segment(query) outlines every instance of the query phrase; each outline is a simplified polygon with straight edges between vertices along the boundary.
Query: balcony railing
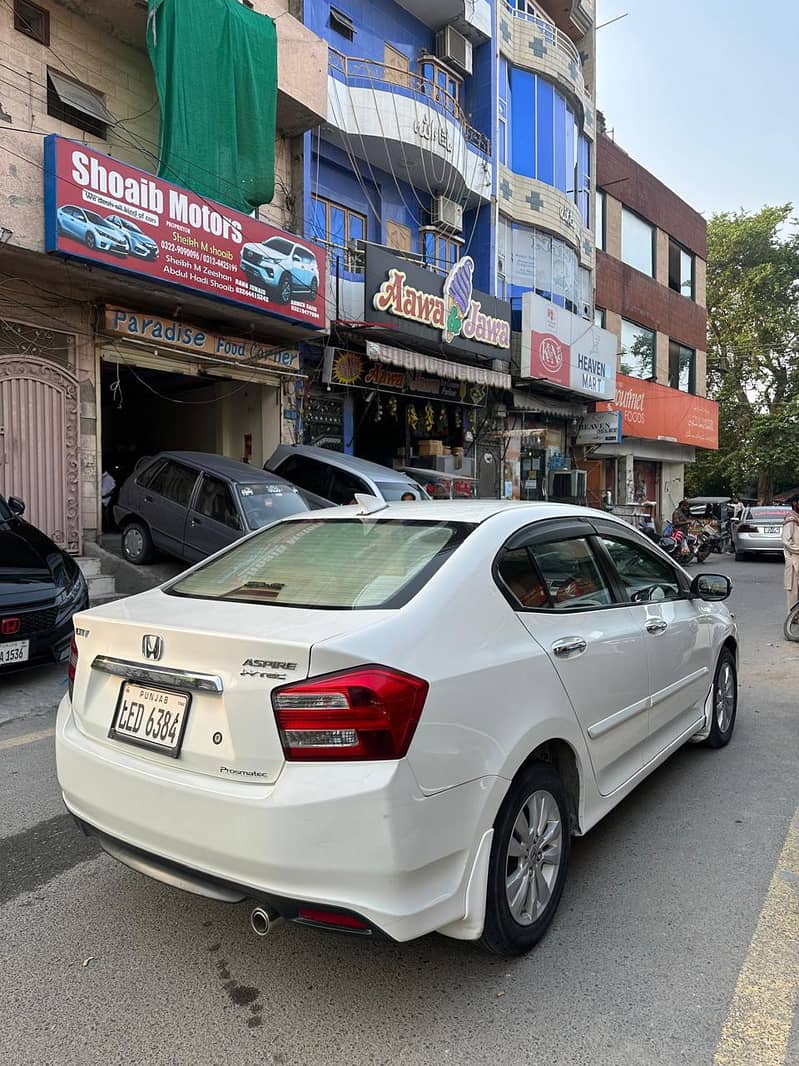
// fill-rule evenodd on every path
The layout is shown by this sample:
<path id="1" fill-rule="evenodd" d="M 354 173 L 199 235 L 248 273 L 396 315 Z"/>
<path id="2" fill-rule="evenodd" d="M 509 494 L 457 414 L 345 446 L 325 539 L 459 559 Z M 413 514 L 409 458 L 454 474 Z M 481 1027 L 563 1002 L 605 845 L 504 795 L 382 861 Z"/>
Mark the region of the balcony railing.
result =
<path id="1" fill-rule="evenodd" d="M 550 21 L 537 12 L 535 5 L 526 0 L 506 0 L 506 11 L 512 17 L 533 25 L 546 42 L 557 48 L 565 54 L 569 60 L 576 62 L 581 67 L 579 51 L 569 37 Z"/>
<path id="2" fill-rule="evenodd" d="M 417 99 L 431 105 L 437 110 L 452 117 L 461 128 L 464 140 L 486 156 L 491 154 L 491 139 L 469 124 L 457 99 L 440 86 L 416 73 L 375 60 L 349 57 L 329 47 L 329 70 L 332 75 L 342 78 L 347 84 L 354 81 L 367 82 L 371 87 L 390 91 L 394 89 L 409 90 Z"/>

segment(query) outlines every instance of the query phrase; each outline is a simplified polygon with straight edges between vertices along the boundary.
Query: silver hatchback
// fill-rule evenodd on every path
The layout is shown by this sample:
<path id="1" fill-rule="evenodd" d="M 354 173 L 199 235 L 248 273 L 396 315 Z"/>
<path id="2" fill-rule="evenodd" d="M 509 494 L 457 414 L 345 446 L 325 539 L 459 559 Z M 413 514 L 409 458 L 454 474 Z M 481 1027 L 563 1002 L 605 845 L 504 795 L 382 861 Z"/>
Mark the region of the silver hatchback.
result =
<path id="1" fill-rule="evenodd" d="M 740 561 L 751 553 L 782 553 L 781 535 L 783 522 L 790 508 L 779 506 L 770 507 L 751 507 L 746 509 L 734 530 L 735 558 Z"/>

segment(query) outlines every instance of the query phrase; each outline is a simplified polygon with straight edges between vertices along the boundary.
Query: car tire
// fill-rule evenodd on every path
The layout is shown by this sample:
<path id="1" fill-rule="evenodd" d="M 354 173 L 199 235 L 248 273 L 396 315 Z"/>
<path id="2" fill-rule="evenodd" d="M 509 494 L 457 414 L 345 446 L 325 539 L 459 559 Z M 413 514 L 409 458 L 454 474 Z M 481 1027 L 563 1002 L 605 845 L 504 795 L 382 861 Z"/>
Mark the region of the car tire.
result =
<path id="1" fill-rule="evenodd" d="M 710 733 L 704 742 L 705 746 L 716 749 L 726 746 L 732 738 L 737 714 L 738 695 L 737 671 L 734 656 L 730 649 L 725 647 L 720 654 L 714 677 L 712 695 L 713 703 Z"/>
<path id="2" fill-rule="evenodd" d="M 494 954 L 506 957 L 521 955 L 532 949 L 545 933 L 552 920 L 560 900 L 566 876 L 571 840 L 568 805 L 562 783 L 553 766 L 534 760 L 514 780 L 495 820 L 489 867 L 484 928 L 480 944 Z"/>
<path id="3" fill-rule="evenodd" d="M 93 233 L 89 232 L 85 238 L 85 243 L 88 248 L 94 250 L 96 247 L 96 240 Z"/>
<path id="4" fill-rule="evenodd" d="M 284 273 L 280 279 L 279 285 L 277 291 L 277 302 L 284 305 L 291 302 L 293 291 L 291 277 L 288 273 Z"/>
<path id="5" fill-rule="evenodd" d="M 122 550 L 124 558 L 135 565 L 144 565 L 153 557 L 153 544 L 149 530 L 145 523 L 139 520 L 132 520 L 124 526 L 122 533 Z"/>
<path id="6" fill-rule="evenodd" d="M 735 561 L 742 562 L 740 561 L 745 561 L 746 557 L 746 553 L 735 548 L 734 555 Z"/>

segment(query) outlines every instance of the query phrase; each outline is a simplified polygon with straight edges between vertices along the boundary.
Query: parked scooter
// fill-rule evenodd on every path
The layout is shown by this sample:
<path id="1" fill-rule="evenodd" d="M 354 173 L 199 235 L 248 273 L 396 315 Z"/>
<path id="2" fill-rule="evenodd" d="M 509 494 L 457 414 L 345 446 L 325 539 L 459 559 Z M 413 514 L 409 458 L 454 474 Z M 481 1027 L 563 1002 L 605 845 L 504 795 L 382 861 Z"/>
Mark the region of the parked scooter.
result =
<path id="1" fill-rule="evenodd" d="M 715 552 L 721 554 L 733 551 L 732 539 L 730 533 L 729 520 L 722 523 L 721 530 L 710 524 L 706 524 L 700 532 L 697 539 L 697 557 L 700 562 L 705 562 L 711 553 Z"/>
<path id="2" fill-rule="evenodd" d="M 662 535 L 659 541 L 659 547 L 675 560 L 685 566 L 697 560 L 697 538 L 691 534 L 687 534 L 683 531 L 674 528 L 671 522 L 667 522 L 664 526 Z"/>

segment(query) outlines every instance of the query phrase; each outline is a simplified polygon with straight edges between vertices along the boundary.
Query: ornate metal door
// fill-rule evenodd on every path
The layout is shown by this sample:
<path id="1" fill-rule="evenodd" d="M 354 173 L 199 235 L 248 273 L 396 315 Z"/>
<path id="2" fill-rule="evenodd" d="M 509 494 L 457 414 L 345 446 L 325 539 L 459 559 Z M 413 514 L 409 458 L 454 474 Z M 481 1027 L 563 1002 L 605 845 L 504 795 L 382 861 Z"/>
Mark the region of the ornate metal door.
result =
<path id="1" fill-rule="evenodd" d="M 46 533 L 61 547 L 71 552 L 79 552 L 81 545 L 79 466 L 78 445 L 79 395 L 78 382 L 72 374 L 53 364 L 37 358 L 7 356 L 0 358 L 0 495 L 21 497 L 26 503 L 26 519 Z"/>

